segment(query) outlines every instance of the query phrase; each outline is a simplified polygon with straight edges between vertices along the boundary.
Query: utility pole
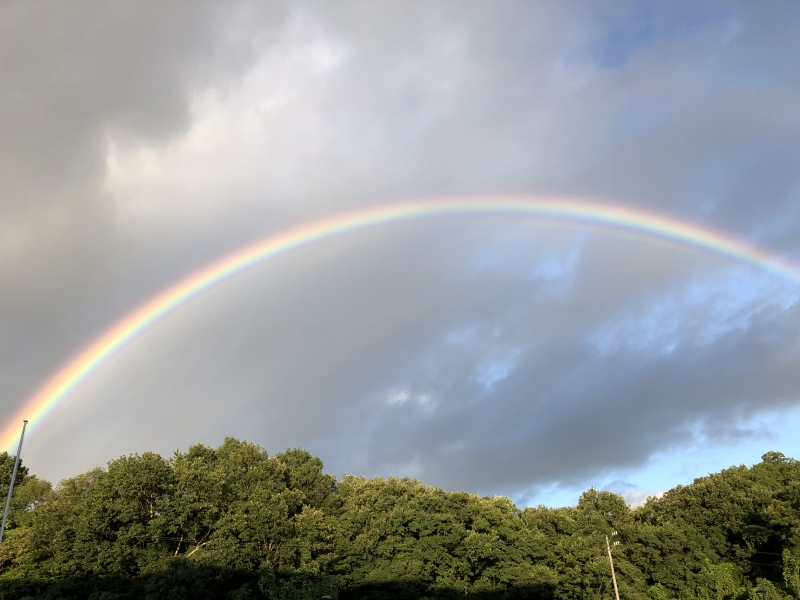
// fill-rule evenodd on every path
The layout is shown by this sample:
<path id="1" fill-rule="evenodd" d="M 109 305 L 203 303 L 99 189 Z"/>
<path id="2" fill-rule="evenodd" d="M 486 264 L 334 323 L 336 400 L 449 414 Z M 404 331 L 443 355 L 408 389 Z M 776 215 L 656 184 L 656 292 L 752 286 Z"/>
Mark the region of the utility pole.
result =
<path id="1" fill-rule="evenodd" d="M 606 539 L 608 554 L 612 577 L 616 600 L 620 600 L 618 590 L 614 569 L 611 549 L 611 545 L 609 541 L 609 537 L 610 536 L 606 535 Z M 615 531 L 611 533 L 612 538 L 618 533 Z M 619 544 L 619 541 L 615 541 L 613 545 L 615 546 Z"/>
<path id="2" fill-rule="evenodd" d="M 23 426 L 17 453 L 16 455 L 8 492 L 7 498 L 1 524 L 0 525 L 0 543 L 1 545 L 4 533 L 15 481 L 16 476 L 20 460 L 21 451 L 23 443 L 25 431 L 28 421 L 24 419 Z"/>

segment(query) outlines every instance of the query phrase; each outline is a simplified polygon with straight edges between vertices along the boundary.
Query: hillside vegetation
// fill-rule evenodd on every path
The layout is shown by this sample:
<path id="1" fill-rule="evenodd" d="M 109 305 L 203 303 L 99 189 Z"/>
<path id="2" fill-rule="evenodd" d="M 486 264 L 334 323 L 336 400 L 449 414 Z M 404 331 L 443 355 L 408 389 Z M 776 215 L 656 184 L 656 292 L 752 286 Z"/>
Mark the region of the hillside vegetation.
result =
<path id="1" fill-rule="evenodd" d="M 621 600 L 663 600 L 673 598 L 775 600 L 800 597 L 800 463 L 773 451 L 752 468 L 735 467 L 676 488 L 632 511 L 618 495 L 590 488 L 573 508 L 518 508 L 505 497 L 488 498 L 464 492 L 446 492 L 411 479 L 346 477 L 341 482 L 323 472 L 323 461 L 298 448 L 272 456 L 259 446 L 229 438 L 217 450 L 200 445 L 166 459 L 152 453 L 118 458 L 107 465 L 63 481 L 55 488 L 22 469 L 17 476 L 12 514 L 0 552 L 0 598 L 183 599 L 226 598 L 313 599 L 325 594 L 338 598 L 551 598 L 555 600 L 613 600 L 604 535 L 616 530 L 621 544 L 613 550 Z M 8 488 L 13 456 L 0 455 L 4 490 Z"/>

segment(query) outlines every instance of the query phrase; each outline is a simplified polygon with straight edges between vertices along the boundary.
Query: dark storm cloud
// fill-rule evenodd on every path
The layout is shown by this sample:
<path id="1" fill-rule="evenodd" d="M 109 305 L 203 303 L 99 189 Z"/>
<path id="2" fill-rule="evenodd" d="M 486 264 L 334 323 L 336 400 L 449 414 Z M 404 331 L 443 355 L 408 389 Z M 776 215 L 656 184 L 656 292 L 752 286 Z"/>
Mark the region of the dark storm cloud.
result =
<path id="1" fill-rule="evenodd" d="M 782 308 L 795 292 L 771 278 L 738 276 L 744 284 L 764 287 L 741 301 L 738 288 L 728 289 L 726 268 L 699 294 L 693 273 L 714 273 L 721 264 L 692 252 L 675 263 L 674 249 L 642 247 L 640 240 L 609 245 L 603 238 L 583 243 L 578 262 L 570 259 L 576 236 L 506 223 L 429 227 L 411 234 L 376 235 L 352 240 L 341 248 L 321 247 L 268 266 L 160 326 L 129 351 L 52 423 L 70 419 L 76 427 L 88 415 L 105 423 L 98 433 L 116 453 L 137 449 L 145 438 L 165 452 L 198 440 L 216 444 L 226 432 L 257 440 L 274 450 L 300 443 L 323 455 L 334 472 L 412 474 L 451 487 L 516 493 L 533 483 L 576 481 L 591 474 L 637 464 L 651 452 L 692 439 L 691 427 L 698 419 L 715 421 L 719 431 L 736 431 L 736 418 L 758 410 L 791 405 L 797 382 L 792 358 L 798 326 L 797 315 Z M 636 280 L 650 267 L 663 263 L 662 279 L 643 290 Z M 503 255 L 511 247 L 520 258 L 511 265 L 482 262 L 485 255 Z M 554 252 L 564 266 L 563 277 L 537 267 L 553 263 Z M 714 315 L 726 301 L 732 304 L 727 313 Z M 139 432 L 133 441 L 124 434 L 132 428 Z M 513 232 L 526 243 L 506 241 Z"/>
<path id="2" fill-rule="evenodd" d="M 4 88 L 0 176 L 10 193 L 2 201 L 3 292 L 3 395 L 10 407 L 90 337 L 164 284 L 248 240 L 321 215 L 408 196 L 516 191 L 604 196 L 722 227 L 794 254 L 798 221 L 797 74 L 796 8 L 791 3 L 760 10 L 732 5 L 618 4 L 611 10 L 589 12 L 580 4 L 294 4 L 289 8 L 245 5 L 70 5 L 9 5 L 2 68 L 11 86 Z M 706 255 L 583 229 L 530 227 L 512 220 L 456 220 L 372 231 L 303 250 L 254 271 L 172 316 L 107 364 L 31 437 L 31 460 L 47 476 L 61 476 L 125 452 L 219 442 L 226 433 L 248 437 L 271 449 L 303 444 L 321 455 L 335 472 L 410 473 L 444 486 L 510 493 L 641 464 L 654 452 L 690 439 L 699 422 L 717 437 L 736 434 L 737 418 L 797 403 L 791 357 L 799 327 L 794 288 Z M 72 445 L 83 423 L 97 425 L 93 442 L 53 460 L 53 448 Z"/>
<path id="3" fill-rule="evenodd" d="M 618 297 L 604 307 L 623 306 L 639 326 L 620 332 L 621 344 L 601 344 L 587 334 L 618 320 L 619 315 L 580 310 L 588 294 L 542 296 L 530 282 L 502 281 L 494 277 L 461 294 L 474 300 L 486 286 L 508 299 L 487 303 L 494 311 L 483 327 L 474 326 L 472 343 L 448 348 L 443 344 L 428 353 L 443 362 L 435 376 L 424 378 L 425 362 L 419 361 L 408 384 L 409 399 L 400 406 L 387 405 L 371 424 L 368 458 L 360 468 L 407 472 L 428 477 L 450 487 L 477 485 L 484 491 L 518 492 L 531 482 L 580 480 L 618 467 L 639 465 L 650 453 L 690 441 L 693 426 L 699 418 L 717 436 L 736 431 L 739 418 L 760 410 L 795 404 L 798 381 L 794 360 L 798 322 L 796 307 L 784 311 L 783 301 L 796 293 L 781 294 L 782 282 L 773 282 L 757 297 L 740 301 L 738 290 L 721 290 L 734 307 L 729 315 L 713 315 L 721 302 L 707 303 L 686 299 L 670 304 L 659 322 L 647 324 L 652 298 L 629 302 L 639 291 L 630 278 L 624 287 L 606 284 L 605 292 Z M 501 377 L 488 391 L 481 386 L 478 369 L 494 357 L 511 357 L 507 377 Z M 619 268 L 624 258 L 618 256 L 596 271 L 597 275 Z M 421 394 L 430 396 L 436 405 L 412 401 Z M 490 314 L 473 305 L 468 314 Z M 670 287 L 693 286 L 677 280 Z M 747 319 L 731 318 L 747 313 Z"/>
<path id="4" fill-rule="evenodd" d="M 14 406 L 78 345 L 89 341 L 85 337 L 118 313 L 112 281 L 125 251 L 125 240 L 108 199 L 101 190 L 106 168 L 106 146 L 109 133 L 150 143 L 162 141 L 184 130 L 188 123 L 189 92 L 199 83 L 207 80 L 216 67 L 234 68 L 244 55 L 217 53 L 225 20 L 216 7 L 202 3 L 142 6 L 132 2 L 100 3 L 11 2 L 3 4 L 0 43 L 0 72 L 4 81 L 0 95 L 0 182 L 0 275 L 3 285 L 0 308 L 5 343 L 1 346 L 3 402 Z"/>
<path id="5" fill-rule="evenodd" d="M 198 75 L 199 65 L 208 55 L 219 32 L 213 22 L 214 12 L 202 4 L 185 5 L 169 3 L 144 9 L 136 3 L 41 3 L 11 2 L 3 6 L 2 65 L 4 84 L 2 123 L 4 135 L 0 170 L 7 192 L 3 204 L 4 210 L 14 203 L 25 209 L 70 185 L 98 184 L 105 170 L 105 134 L 113 128 L 123 129 L 133 136 L 155 141 L 175 133 L 187 124 L 187 84 Z"/>

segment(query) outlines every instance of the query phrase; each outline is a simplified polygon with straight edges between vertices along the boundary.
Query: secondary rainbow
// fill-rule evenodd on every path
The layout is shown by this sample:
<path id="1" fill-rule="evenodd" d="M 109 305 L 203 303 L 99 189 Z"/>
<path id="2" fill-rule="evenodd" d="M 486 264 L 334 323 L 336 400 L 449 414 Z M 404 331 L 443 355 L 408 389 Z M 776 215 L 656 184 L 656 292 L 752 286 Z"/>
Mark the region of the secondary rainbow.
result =
<path id="1" fill-rule="evenodd" d="M 373 226 L 436 216 L 482 214 L 548 218 L 582 223 L 654 237 L 689 246 L 750 263 L 800 284 L 800 268 L 764 250 L 731 236 L 691 223 L 660 214 L 619 205 L 561 198 L 492 197 L 461 199 L 439 199 L 405 202 L 352 212 L 305 224 L 268 237 L 229 255 L 199 270 L 160 293 L 123 318 L 68 362 L 28 400 L 7 424 L 0 435 L 0 448 L 11 448 L 17 436 L 20 421 L 27 417 L 32 428 L 107 359 L 149 326 L 204 291 L 260 262 L 292 249 L 341 234 Z"/>

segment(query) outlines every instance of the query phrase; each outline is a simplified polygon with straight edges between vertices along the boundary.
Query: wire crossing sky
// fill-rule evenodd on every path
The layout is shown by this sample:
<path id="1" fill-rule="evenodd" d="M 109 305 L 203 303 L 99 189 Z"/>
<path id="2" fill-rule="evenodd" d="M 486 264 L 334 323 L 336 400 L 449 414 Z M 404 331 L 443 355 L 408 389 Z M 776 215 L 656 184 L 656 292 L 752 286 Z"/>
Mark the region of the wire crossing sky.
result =
<path id="1" fill-rule="evenodd" d="M 627 206 L 564 198 L 499 197 L 434 199 L 405 202 L 342 214 L 296 227 L 268 237 L 219 260 L 190 275 L 162 292 L 120 320 L 71 360 L 22 406 L 1 432 L 0 445 L 11 450 L 17 436 L 18 422 L 25 417 L 30 421 L 32 430 L 56 406 L 67 399 L 70 393 L 108 359 L 146 329 L 196 296 L 259 263 L 295 248 L 349 232 L 416 219 L 461 215 L 498 215 L 535 218 L 551 218 L 609 229 L 632 232 L 645 238 L 657 238 L 749 263 L 793 282 L 800 282 L 800 269 L 776 255 L 729 235 L 666 215 L 641 210 Z"/>

